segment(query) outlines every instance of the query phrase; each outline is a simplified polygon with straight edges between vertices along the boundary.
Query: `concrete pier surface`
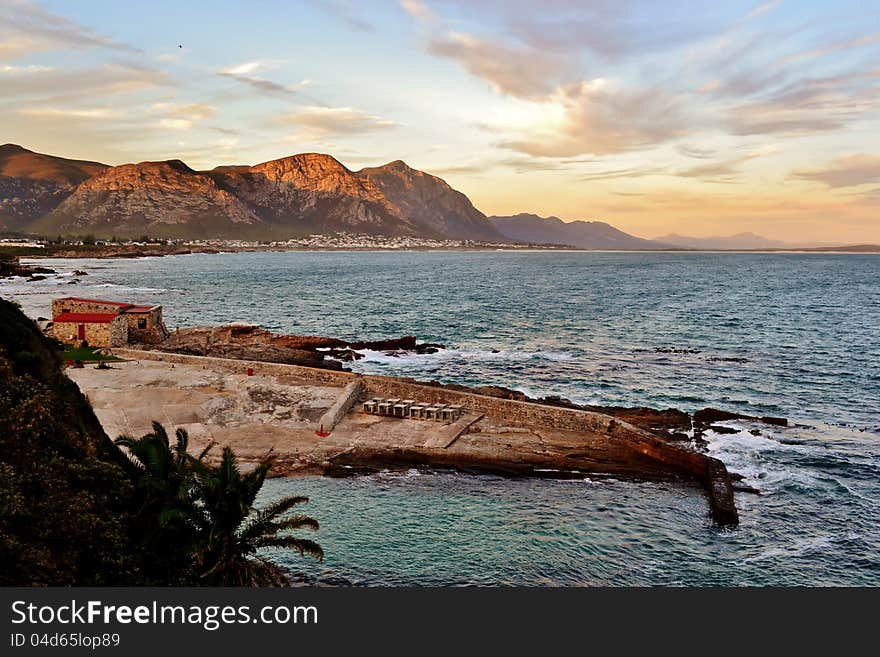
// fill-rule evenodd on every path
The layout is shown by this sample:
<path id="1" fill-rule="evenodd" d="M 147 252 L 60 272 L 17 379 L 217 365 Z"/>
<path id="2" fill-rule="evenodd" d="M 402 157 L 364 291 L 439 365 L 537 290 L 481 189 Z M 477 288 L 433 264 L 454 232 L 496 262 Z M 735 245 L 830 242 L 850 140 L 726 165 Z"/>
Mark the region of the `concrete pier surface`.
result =
<path id="1" fill-rule="evenodd" d="M 274 472 L 280 475 L 353 473 L 399 467 L 432 467 L 520 476 L 554 476 L 604 475 L 637 479 L 674 479 L 702 486 L 709 500 L 709 511 L 716 522 L 727 526 L 738 522 L 729 473 L 722 462 L 680 444 L 675 444 L 608 415 L 491 397 L 416 384 L 406 380 L 280 364 L 114 348 L 113 353 L 123 359 L 107 369 L 68 369 L 68 374 L 87 395 L 105 429 L 112 439 L 121 434 L 141 435 L 150 431 L 153 419 L 171 428 L 183 427 L 190 433 L 192 450 L 200 450 L 211 441 L 232 447 L 244 462 L 256 462 L 270 453 L 276 456 Z M 462 416 L 453 421 L 434 421 L 366 414 L 360 402 L 373 397 L 400 398 L 433 404 L 454 404 L 462 407 Z M 315 434 L 323 423 L 326 437 Z"/>

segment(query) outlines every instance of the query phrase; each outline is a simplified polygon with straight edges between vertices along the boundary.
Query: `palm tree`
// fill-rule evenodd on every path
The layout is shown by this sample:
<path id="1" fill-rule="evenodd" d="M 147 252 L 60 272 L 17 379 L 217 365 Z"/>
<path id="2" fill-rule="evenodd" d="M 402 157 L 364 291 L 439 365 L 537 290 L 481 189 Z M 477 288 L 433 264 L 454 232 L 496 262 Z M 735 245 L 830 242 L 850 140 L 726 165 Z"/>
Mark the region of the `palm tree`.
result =
<path id="1" fill-rule="evenodd" d="M 206 447 L 196 458 L 188 454 L 189 437 L 184 429 L 178 428 L 175 434 L 176 441 L 173 449 L 165 428 L 158 422 L 153 422 L 153 431 L 139 438 L 122 435 L 114 442 L 128 450 L 130 469 L 134 479 L 139 507 L 136 511 L 136 529 L 139 546 L 148 557 L 145 561 L 147 579 L 171 583 L 182 584 L 193 580 L 192 555 L 197 537 L 197 520 L 200 513 L 197 501 L 199 493 L 195 473 L 196 466 L 203 460 L 211 446 Z"/>
<path id="2" fill-rule="evenodd" d="M 302 556 L 308 555 L 323 560 L 323 549 L 314 541 L 293 536 L 287 532 L 304 528 L 315 530 L 319 528 L 318 522 L 308 516 L 298 515 L 283 517 L 295 506 L 308 501 L 307 497 L 289 496 L 259 510 L 253 508 L 254 501 L 273 462 L 273 458 L 265 458 L 250 472 L 242 474 L 233 451 L 228 447 L 224 447 L 219 468 L 198 467 L 200 507 L 201 512 L 199 523 L 200 544 L 197 560 L 201 572 L 200 577 L 205 584 L 227 586 L 272 586 L 285 585 L 289 582 L 283 570 L 259 553 L 266 548 L 280 548 L 296 550 Z"/>
<path id="3" fill-rule="evenodd" d="M 210 444 L 195 458 L 188 453 L 189 438 L 185 429 L 178 428 L 175 434 L 176 442 L 172 450 L 168 434 L 161 423 L 154 421 L 152 425 L 154 431 L 139 438 L 123 435 L 118 437 L 114 443 L 127 449 L 130 455 L 129 459 L 137 475 L 137 482 L 144 494 L 142 509 L 159 506 L 162 510 L 158 519 L 160 527 L 191 519 L 196 490 L 196 484 L 194 464 L 202 462 L 214 443 Z"/>

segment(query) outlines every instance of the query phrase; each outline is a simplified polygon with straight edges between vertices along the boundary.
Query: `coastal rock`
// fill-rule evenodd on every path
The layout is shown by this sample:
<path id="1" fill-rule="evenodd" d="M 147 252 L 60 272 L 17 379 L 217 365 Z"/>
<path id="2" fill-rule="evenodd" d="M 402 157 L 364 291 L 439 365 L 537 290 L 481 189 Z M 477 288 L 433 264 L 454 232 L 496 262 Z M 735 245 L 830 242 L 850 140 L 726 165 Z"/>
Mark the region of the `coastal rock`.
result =
<path id="1" fill-rule="evenodd" d="M 692 424 L 690 415 L 678 409 L 671 408 L 662 410 L 645 407 L 586 406 L 583 409 L 607 414 L 621 419 L 640 428 L 648 430 L 657 435 L 664 436 L 669 436 L 676 433 L 682 435 L 691 430 Z"/>
<path id="2" fill-rule="evenodd" d="M 0 278 L 11 277 L 29 277 L 36 274 L 37 268 L 30 266 L 20 264 L 18 257 L 14 257 L 6 259 L 0 257 Z"/>
<path id="3" fill-rule="evenodd" d="M 718 434 L 726 435 L 739 433 L 738 429 L 721 425 L 709 425 L 708 429 Z"/>
<path id="4" fill-rule="evenodd" d="M 350 362 L 364 357 L 356 350 L 369 349 L 374 350 L 393 349 L 404 355 L 411 353 L 424 353 L 431 349 L 443 348 L 440 344 L 419 344 L 414 336 L 409 336 L 381 341 L 349 342 L 336 338 L 317 336 L 301 336 L 276 334 L 250 323 L 232 323 L 226 325 L 177 329 L 168 336 L 164 342 L 151 348 L 174 353 L 255 360 L 337 370 L 343 369 L 341 362 Z"/>
<path id="5" fill-rule="evenodd" d="M 758 422 L 783 427 L 788 426 L 788 419 L 769 416 L 753 416 L 711 408 L 706 408 L 694 413 L 693 418 L 694 424 L 705 427 L 722 421 L 737 420 L 744 420 L 752 422 Z"/>
<path id="6" fill-rule="evenodd" d="M 654 353 L 674 354 L 687 355 L 691 355 L 700 354 L 701 350 L 697 349 L 687 348 L 665 347 L 654 347 Z"/>

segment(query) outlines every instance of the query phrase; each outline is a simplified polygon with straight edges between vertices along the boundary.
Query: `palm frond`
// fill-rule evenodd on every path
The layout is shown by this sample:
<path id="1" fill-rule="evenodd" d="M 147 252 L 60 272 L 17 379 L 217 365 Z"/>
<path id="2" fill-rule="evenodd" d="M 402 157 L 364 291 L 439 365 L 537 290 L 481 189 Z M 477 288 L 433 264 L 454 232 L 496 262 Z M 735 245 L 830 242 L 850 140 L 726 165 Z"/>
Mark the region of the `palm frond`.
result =
<path id="1" fill-rule="evenodd" d="M 209 452 L 217 443 L 212 439 L 200 453 L 196 460 L 200 462 L 205 458 Z"/>
<path id="2" fill-rule="evenodd" d="M 313 541 L 290 536 L 284 536 L 280 537 L 266 537 L 257 542 L 256 548 L 278 548 L 291 549 L 297 551 L 302 556 L 311 556 L 315 558 L 319 561 L 323 561 L 324 554 L 323 550 L 319 544 Z"/>
<path id="3" fill-rule="evenodd" d="M 163 425 L 155 419 L 152 423 L 153 433 L 154 436 L 161 440 L 164 444 L 170 448 L 170 441 L 167 433 Z"/>

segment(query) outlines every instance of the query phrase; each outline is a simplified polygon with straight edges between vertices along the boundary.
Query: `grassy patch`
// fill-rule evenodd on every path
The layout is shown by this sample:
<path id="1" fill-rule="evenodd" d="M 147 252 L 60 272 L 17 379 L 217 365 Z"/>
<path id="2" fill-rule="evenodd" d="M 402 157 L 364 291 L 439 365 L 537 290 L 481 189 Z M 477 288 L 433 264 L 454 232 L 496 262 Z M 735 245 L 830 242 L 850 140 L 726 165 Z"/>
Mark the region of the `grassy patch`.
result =
<path id="1" fill-rule="evenodd" d="M 106 355 L 98 353 L 99 348 L 93 347 L 76 347 L 66 344 L 61 356 L 63 362 L 80 360 L 78 361 L 85 362 L 120 361 L 118 357 L 110 355 Z"/>

